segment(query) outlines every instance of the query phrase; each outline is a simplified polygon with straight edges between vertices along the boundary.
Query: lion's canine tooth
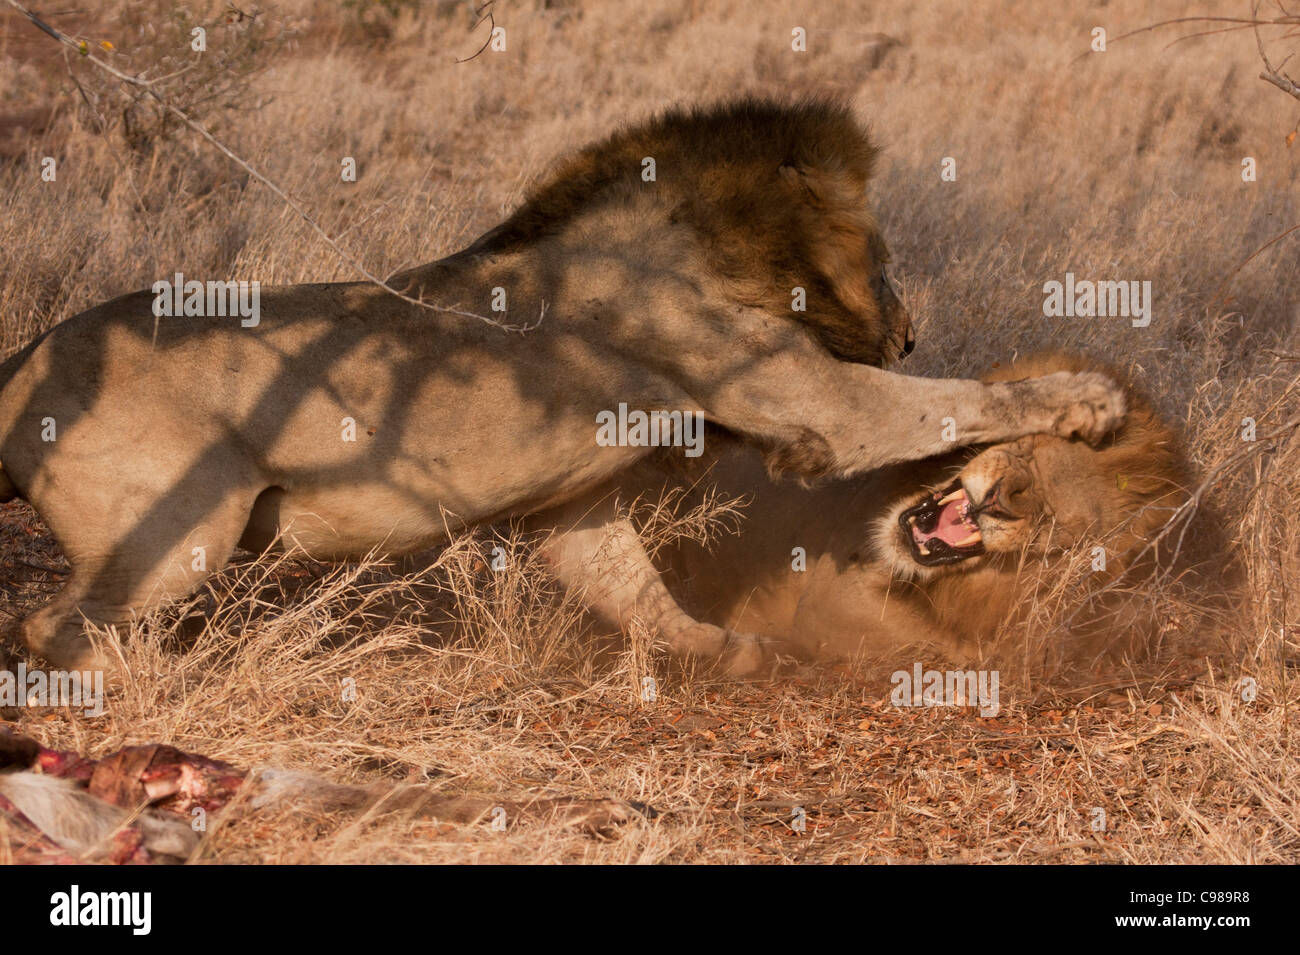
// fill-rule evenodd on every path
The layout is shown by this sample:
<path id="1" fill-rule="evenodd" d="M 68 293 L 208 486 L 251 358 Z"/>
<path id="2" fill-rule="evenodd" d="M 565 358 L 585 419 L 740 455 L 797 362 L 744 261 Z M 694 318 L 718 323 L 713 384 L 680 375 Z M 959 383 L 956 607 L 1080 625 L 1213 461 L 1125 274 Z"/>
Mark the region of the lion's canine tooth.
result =
<path id="1" fill-rule="evenodd" d="M 930 552 L 929 549 L 924 542 L 918 542 L 918 550 L 921 555 L 929 555 Z"/>
<path id="2" fill-rule="evenodd" d="M 981 535 L 979 531 L 974 531 L 965 538 L 951 546 L 959 548 L 969 546 L 982 540 Z"/>
<path id="3" fill-rule="evenodd" d="M 937 502 L 938 506 L 943 506 L 955 500 L 964 499 L 965 495 L 964 489 L 959 488 L 959 489 L 946 496 Z"/>

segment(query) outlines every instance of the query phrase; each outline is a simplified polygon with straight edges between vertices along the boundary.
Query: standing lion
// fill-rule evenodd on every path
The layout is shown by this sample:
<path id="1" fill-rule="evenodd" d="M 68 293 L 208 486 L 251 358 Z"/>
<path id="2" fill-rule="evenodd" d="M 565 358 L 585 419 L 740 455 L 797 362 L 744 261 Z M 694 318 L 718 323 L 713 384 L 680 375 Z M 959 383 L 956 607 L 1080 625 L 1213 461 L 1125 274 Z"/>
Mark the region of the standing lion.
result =
<path id="1" fill-rule="evenodd" d="M 103 667 L 109 662 L 83 634 L 84 623 L 109 624 L 192 591 L 239 547 L 295 546 L 320 559 L 420 550 L 469 525 L 566 504 L 650 453 L 651 447 L 597 445 L 596 416 L 619 407 L 697 414 L 763 448 L 769 468 L 807 476 L 848 475 L 949 450 L 940 422 L 953 418 L 962 443 L 1004 441 L 1039 432 L 1097 440 L 1123 418 L 1123 394 L 1103 375 L 1066 373 L 999 385 L 903 377 L 880 369 L 910 346 L 909 322 L 883 275 L 887 253 L 866 199 L 876 149 L 846 107 L 816 100 L 787 104 L 747 99 L 705 109 L 676 109 L 587 147 L 559 164 L 512 216 L 459 253 L 394 276 L 390 284 L 436 308 L 424 308 L 368 283 L 315 284 L 262 289 L 256 322 L 212 314 L 159 317 L 150 291 L 126 295 L 65 320 L 0 365 L 0 500 L 20 496 L 34 504 L 57 538 L 72 568 L 62 592 L 20 624 L 26 646 L 62 668 Z M 630 525 L 611 509 L 583 511 L 554 552 L 562 577 L 580 576 L 613 560 L 630 587 L 605 609 L 639 608 L 667 596 Z M 670 628 L 665 639 L 673 652 L 720 656 L 738 673 L 758 664 L 758 645 L 709 625 Z M 521 335 L 464 316 L 497 315 L 508 324 L 538 326 Z"/>

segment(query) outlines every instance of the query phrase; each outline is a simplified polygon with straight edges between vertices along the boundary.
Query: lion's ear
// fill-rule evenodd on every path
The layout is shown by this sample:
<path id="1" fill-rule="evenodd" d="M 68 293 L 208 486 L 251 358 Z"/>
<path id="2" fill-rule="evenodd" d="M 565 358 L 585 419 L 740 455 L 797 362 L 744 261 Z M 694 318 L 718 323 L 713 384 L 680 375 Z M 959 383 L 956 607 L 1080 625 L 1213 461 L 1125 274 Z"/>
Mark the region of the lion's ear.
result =
<path id="1" fill-rule="evenodd" d="M 785 163 L 779 167 L 779 174 L 782 180 L 800 200 L 807 202 L 817 208 L 824 208 L 824 200 L 814 189 L 811 183 L 811 178 L 797 166 L 791 163 Z"/>

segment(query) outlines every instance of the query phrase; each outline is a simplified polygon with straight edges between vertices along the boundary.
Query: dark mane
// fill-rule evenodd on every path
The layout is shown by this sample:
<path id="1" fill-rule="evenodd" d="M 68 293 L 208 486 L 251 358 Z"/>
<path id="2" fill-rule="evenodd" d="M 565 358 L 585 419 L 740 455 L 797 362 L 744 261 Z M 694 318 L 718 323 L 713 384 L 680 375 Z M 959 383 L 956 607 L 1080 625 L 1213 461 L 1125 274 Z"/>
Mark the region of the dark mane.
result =
<path id="1" fill-rule="evenodd" d="M 560 161 L 508 219 L 471 245 L 471 252 L 507 252 L 561 231 L 578 216 L 606 205 L 643 201 L 648 189 L 668 223 L 693 230 L 711 273 L 724 280 L 737 302 L 767 309 L 810 325 L 831 353 L 844 360 L 881 364 L 886 336 L 873 293 L 873 278 L 887 256 L 866 205 L 866 190 L 878 151 L 845 103 L 819 98 L 785 102 L 747 97 L 714 105 L 669 109 L 643 123 L 624 128 Z M 791 312 L 792 288 L 806 289 L 807 312 Z M 656 177 L 651 183 L 642 179 L 643 159 L 654 158 Z"/>
<path id="2" fill-rule="evenodd" d="M 712 201 L 725 200 L 732 189 L 719 188 L 718 172 L 756 187 L 774 181 L 780 167 L 844 169 L 864 188 L 878 153 L 845 104 L 825 99 L 809 99 L 790 104 L 754 98 L 745 98 L 715 105 L 669 108 L 646 122 L 624 128 L 585 147 L 560 162 L 507 220 L 489 233 L 491 249 L 507 249 L 556 231 L 581 211 L 606 201 L 622 187 L 643 188 L 642 159 L 653 156 L 657 169 L 657 185 L 683 200 L 703 190 Z"/>

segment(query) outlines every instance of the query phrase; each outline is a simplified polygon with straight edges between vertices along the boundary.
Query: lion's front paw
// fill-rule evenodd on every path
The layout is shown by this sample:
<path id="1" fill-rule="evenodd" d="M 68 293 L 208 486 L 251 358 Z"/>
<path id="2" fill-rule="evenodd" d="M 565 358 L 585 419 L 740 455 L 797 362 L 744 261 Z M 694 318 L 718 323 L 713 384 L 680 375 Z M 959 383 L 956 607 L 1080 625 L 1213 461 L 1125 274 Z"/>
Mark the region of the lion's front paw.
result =
<path id="1" fill-rule="evenodd" d="M 1055 419 L 1052 430 L 1057 435 L 1068 439 L 1081 438 L 1093 446 L 1123 422 L 1126 408 L 1123 392 L 1113 380 L 1105 375 L 1093 372 L 1059 373 L 1062 386 L 1060 393 L 1066 403 Z M 1047 376 L 1053 379 L 1058 375 Z"/>

